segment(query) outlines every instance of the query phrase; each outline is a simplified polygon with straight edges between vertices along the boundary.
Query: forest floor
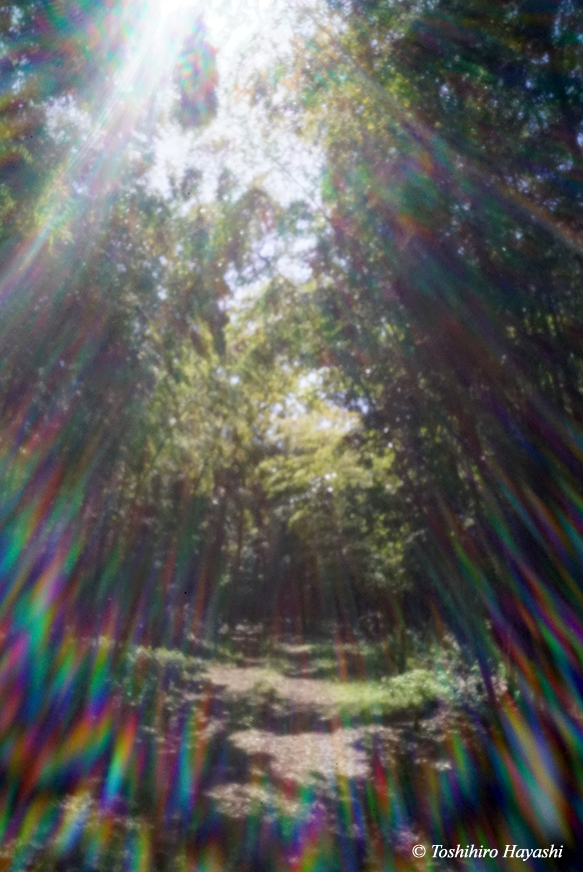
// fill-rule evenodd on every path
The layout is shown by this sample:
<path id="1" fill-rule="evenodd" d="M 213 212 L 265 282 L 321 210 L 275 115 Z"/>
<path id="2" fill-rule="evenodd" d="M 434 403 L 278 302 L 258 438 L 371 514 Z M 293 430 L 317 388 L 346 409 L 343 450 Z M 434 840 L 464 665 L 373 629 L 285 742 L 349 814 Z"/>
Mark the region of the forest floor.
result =
<path id="1" fill-rule="evenodd" d="M 448 736 L 470 734 L 474 728 L 448 694 L 437 669 L 412 661 L 405 673 L 388 675 L 382 643 L 303 642 L 293 637 L 272 641 L 250 628 L 240 627 L 218 645 L 193 641 L 189 653 L 165 648 L 130 647 L 116 684 L 129 710 L 137 715 L 137 733 L 131 755 L 140 762 L 129 802 L 121 804 L 107 844 L 98 845 L 90 862 L 88 845 L 105 839 L 98 788 L 64 798 L 65 814 L 83 818 L 89 838 L 81 836 L 64 853 L 48 847 L 42 860 L 24 868 L 35 870 L 138 869 L 142 872 L 165 872 L 203 868 L 246 872 L 307 868 L 306 850 L 319 858 L 321 870 L 393 868 L 395 859 L 402 868 L 427 868 L 412 856 L 411 847 L 425 836 L 416 823 L 416 805 L 433 777 L 452 768 Z M 184 776 L 194 799 L 186 816 L 175 796 Z M 139 843 L 142 859 L 131 864 L 128 857 Z M 86 803 L 83 814 L 70 808 Z M 466 692 L 473 693 L 468 673 Z"/>

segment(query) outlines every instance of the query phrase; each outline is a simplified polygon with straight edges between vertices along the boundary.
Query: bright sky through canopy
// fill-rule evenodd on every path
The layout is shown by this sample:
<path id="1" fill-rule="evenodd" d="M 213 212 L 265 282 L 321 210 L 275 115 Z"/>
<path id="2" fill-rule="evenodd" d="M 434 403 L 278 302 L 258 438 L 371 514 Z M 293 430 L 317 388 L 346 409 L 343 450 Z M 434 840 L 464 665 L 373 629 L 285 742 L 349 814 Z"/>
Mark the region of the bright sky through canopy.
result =
<path id="1" fill-rule="evenodd" d="M 157 166 L 152 180 L 155 187 L 168 191 L 166 174 L 181 173 L 190 165 L 203 172 L 202 196 L 213 196 L 219 172 L 226 167 L 243 187 L 261 176 L 263 186 L 282 202 L 304 197 L 318 188 L 313 184 L 314 174 L 319 172 L 321 157 L 313 148 L 302 142 L 290 131 L 279 130 L 276 135 L 267 137 L 265 127 L 245 91 L 252 73 L 264 71 L 291 51 L 291 42 L 297 31 L 297 7 L 283 0 L 214 0 L 210 3 L 194 3 L 190 0 L 149 0 L 149 35 L 148 64 L 154 64 L 157 57 L 161 75 L 163 66 L 175 58 L 194 23 L 203 27 L 205 38 L 216 52 L 218 108 L 217 116 L 207 129 L 184 133 L 170 127 L 159 133 Z"/>

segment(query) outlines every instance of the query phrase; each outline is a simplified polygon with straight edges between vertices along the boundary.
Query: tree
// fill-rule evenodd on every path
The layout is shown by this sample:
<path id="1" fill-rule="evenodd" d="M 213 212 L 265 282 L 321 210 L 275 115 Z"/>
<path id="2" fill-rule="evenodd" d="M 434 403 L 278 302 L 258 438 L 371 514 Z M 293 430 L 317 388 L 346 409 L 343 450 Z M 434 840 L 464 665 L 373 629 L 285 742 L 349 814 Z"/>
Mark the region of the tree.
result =
<path id="1" fill-rule="evenodd" d="M 131 568 L 132 549 L 140 546 L 140 501 L 132 507 L 124 488 L 144 475 L 150 426 L 149 405 L 160 366 L 169 365 L 168 338 L 184 310 L 170 311 L 162 299 L 176 280 L 176 255 L 169 204 L 153 191 L 147 177 L 154 163 L 157 128 L 171 113 L 168 98 L 180 102 L 180 87 L 172 89 L 172 65 L 159 69 L 158 91 L 145 87 L 142 99 L 128 104 L 120 98 L 120 72 L 135 62 L 147 23 L 139 21 L 139 4 L 65 2 L 51 6 L 32 1 L 7 5 L 0 10 L 0 47 L 7 85 L 1 105 L 0 148 L 4 149 L 2 251 L 5 293 L 1 328 L 0 419 L 2 430 L 2 466 L 7 496 L 3 535 L 12 537 L 27 503 L 46 505 L 48 516 L 27 534 L 20 561 L 28 567 L 52 548 L 50 530 L 67 529 L 81 551 L 78 562 L 65 570 L 68 617 L 90 614 L 94 602 L 106 612 L 117 580 L 110 567 L 117 565 L 121 576 Z M 192 317 L 210 320 L 220 341 L 215 285 L 182 289 Z M 119 599 L 120 608 L 142 594 L 125 581 Z M 211 71 L 204 85 L 207 101 L 213 102 L 217 74 Z M 128 561 L 119 563 L 117 556 L 128 545 Z M 207 50 L 199 27 L 197 49 Z M 192 113 L 197 94 L 189 95 Z M 148 83 L 158 74 L 153 68 Z"/>
<path id="2" fill-rule="evenodd" d="M 321 145 L 326 165 L 322 187 L 323 207 L 312 223 L 317 239 L 312 259 L 317 301 L 324 320 L 321 355 L 345 374 L 336 398 L 349 409 L 362 410 L 367 427 L 395 451 L 393 471 L 403 483 L 395 498 L 416 535 L 410 538 L 405 560 L 421 592 L 430 579 L 437 603 L 467 640 L 480 646 L 483 616 L 495 616 L 504 635 L 504 601 L 507 596 L 526 602 L 533 577 L 566 607 L 577 599 L 573 586 L 564 584 L 564 559 L 539 513 L 545 504 L 555 519 L 568 516 L 571 497 L 580 487 L 572 439 L 581 422 L 581 333 L 579 205 L 574 189 L 581 172 L 581 47 L 572 37 L 580 25 L 580 9 L 570 4 L 506 3 L 495 8 L 443 0 L 437 3 L 335 4 L 327 21 L 318 21 L 312 41 L 298 51 L 286 76 L 281 74 L 264 100 L 271 123 L 281 117 Z"/>

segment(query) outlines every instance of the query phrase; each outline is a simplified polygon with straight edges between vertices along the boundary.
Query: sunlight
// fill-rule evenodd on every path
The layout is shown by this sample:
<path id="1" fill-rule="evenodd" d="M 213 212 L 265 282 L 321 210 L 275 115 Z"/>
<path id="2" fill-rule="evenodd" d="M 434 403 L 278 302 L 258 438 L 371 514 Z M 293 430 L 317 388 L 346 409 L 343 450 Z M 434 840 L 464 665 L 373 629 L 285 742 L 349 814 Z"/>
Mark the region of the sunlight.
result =
<path id="1" fill-rule="evenodd" d="M 222 75 L 233 62 L 235 56 L 250 48 L 251 41 L 260 34 L 267 39 L 272 33 L 281 51 L 292 32 L 288 27 L 284 38 L 279 30 L 282 20 L 290 6 L 281 0 L 214 0 L 204 3 L 194 0 L 146 0 L 146 15 L 154 29 L 158 28 L 158 37 L 179 41 L 188 34 L 188 30 L 195 22 L 202 23 L 207 38 L 219 54 L 223 62 Z M 253 53 L 262 52 L 256 44 Z"/>
<path id="2" fill-rule="evenodd" d="M 266 189 L 282 203 L 309 196 L 314 201 L 315 179 L 321 169 L 321 154 L 310 142 L 302 141 L 289 130 L 280 131 L 267 142 L 260 107 L 251 107 L 245 95 L 245 86 L 255 72 L 269 68 L 270 64 L 282 61 L 290 51 L 296 29 L 293 10 L 296 4 L 287 0 L 213 0 L 204 4 L 190 0 L 147 0 L 147 39 L 143 40 L 139 53 L 144 68 L 132 74 L 141 92 L 149 77 L 158 93 L 162 79 L 174 65 L 187 37 L 196 29 L 213 54 L 216 65 L 216 114 L 211 123 L 178 130 L 175 125 L 167 125 L 158 137 L 156 166 L 151 178 L 153 188 L 170 196 L 169 175 L 180 176 L 190 164 L 204 171 L 199 190 L 203 198 L 213 196 L 222 170 L 227 167 L 242 187 L 261 175 Z M 287 274 L 293 269 L 294 279 L 308 280 L 311 274 L 306 268 L 300 276 L 301 259 L 296 256 L 280 262 L 280 269 Z"/>
<path id="3" fill-rule="evenodd" d="M 231 17 L 231 25 L 235 24 L 234 20 L 240 10 L 236 8 L 238 4 L 233 2 L 226 3 L 222 0 L 211 0 L 211 2 L 202 3 L 195 0 L 146 0 L 147 14 L 158 27 L 162 21 L 173 31 L 173 35 L 184 35 L 189 23 L 198 18 L 206 23 L 208 19 L 215 17 L 218 13 L 220 17 Z"/>
<path id="4" fill-rule="evenodd" d="M 201 8 L 201 4 L 196 3 L 191 0 L 146 0 L 150 10 L 150 14 L 157 17 L 169 17 L 187 10 L 196 10 Z"/>
<path id="5" fill-rule="evenodd" d="M 173 14 L 188 8 L 192 9 L 196 5 L 190 0 L 156 0 L 157 3 L 166 14 Z"/>
<path id="6" fill-rule="evenodd" d="M 10 0 L 0 8 L 0 872 L 216 870 L 360 870 L 458 868 L 453 859 L 469 859 L 468 871 L 551 859 L 550 869 L 575 870 L 582 838 L 583 460 L 582 134 L 583 3 L 300 0 Z"/>

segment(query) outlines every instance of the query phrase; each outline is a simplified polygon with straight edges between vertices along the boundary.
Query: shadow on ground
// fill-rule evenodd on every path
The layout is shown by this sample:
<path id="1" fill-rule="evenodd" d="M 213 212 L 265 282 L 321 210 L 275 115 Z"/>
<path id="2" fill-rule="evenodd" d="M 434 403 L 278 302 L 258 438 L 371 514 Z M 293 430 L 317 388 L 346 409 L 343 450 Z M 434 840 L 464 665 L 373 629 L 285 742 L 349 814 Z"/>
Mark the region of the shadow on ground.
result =
<path id="1" fill-rule="evenodd" d="M 454 713 L 423 684 L 427 676 L 410 674 L 409 686 L 396 676 L 394 685 L 373 673 L 353 645 L 341 650 L 300 644 L 289 639 L 263 651 L 261 638 L 250 633 L 231 639 L 227 658 L 217 649 L 195 642 L 188 654 L 164 649 L 131 648 L 116 683 L 137 725 L 130 775 L 120 787 L 120 797 L 103 812 L 103 784 L 92 784 L 61 801 L 61 812 L 75 822 L 77 836 L 53 840 L 46 850 L 30 848 L 31 863 L 21 868 L 33 870 L 91 870 L 157 872 L 195 868 L 230 870 L 292 870 L 306 850 L 317 851 L 323 869 L 382 869 L 388 856 L 401 857 L 406 869 L 412 859 L 410 847 L 420 835 L 415 811 L 420 780 L 450 767 L 445 743 Z M 312 656 L 320 673 L 329 677 L 312 677 Z M 341 681 L 349 672 L 359 678 Z"/>

